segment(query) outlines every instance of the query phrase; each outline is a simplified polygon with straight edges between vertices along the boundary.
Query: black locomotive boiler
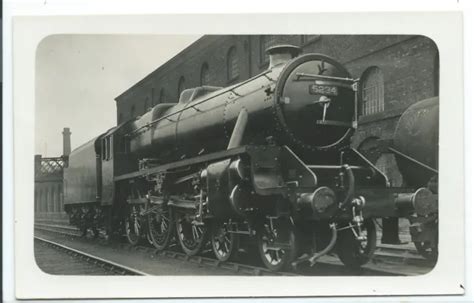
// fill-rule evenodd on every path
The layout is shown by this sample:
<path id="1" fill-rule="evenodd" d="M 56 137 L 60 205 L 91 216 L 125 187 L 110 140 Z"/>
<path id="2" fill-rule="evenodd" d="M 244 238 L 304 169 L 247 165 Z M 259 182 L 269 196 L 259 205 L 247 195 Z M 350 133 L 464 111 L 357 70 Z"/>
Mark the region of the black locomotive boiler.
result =
<path id="1" fill-rule="evenodd" d="M 227 260 L 237 255 L 242 248 L 248 251 L 256 248 L 264 264 L 272 270 L 280 270 L 291 264 L 295 266 L 303 262 L 314 264 L 319 257 L 335 250 L 342 262 L 351 267 L 361 266 L 369 260 L 375 249 L 376 237 L 374 219 L 389 217 L 426 217 L 437 213 L 437 197 L 423 185 L 398 188 L 390 187 L 385 175 L 358 151 L 350 147 L 350 139 L 357 126 L 357 109 L 358 83 L 341 64 L 329 57 L 319 54 L 299 55 L 299 48 L 287 45 L 269 48 L 270 66 L 266 71 L 241 83 L 225 88 L 206 86 L 183 90 L 178 103 L 160 104 L 141 116 L 121 124 L 73 151 L 69 158 L 69 166 L 65 171 L 65 206 L 72 222 L 83 230 L 105 228 L 108 234 L 123 232 L 131 244 L 136 244 L 144 237 L 158 249 L 166 249 L 175 238 L 184 252 L 190 255 L 198 254 L 209 242 L 218 260 Z"/>

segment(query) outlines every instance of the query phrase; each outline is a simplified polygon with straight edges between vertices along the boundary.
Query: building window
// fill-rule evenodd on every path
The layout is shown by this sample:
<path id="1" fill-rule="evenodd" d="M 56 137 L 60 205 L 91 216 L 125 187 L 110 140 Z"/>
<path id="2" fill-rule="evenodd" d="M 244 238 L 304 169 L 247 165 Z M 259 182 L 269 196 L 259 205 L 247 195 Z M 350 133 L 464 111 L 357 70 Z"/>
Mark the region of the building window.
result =
<path id="1" fill-rule="evenodd" d="M 102 160 L 106 160 L 106 152 L 107 154 L 106 147 L 106 143 L 105 139 L 102 139 L 101 146 L 102 156 Z"/>
<path id="2" fill-rule="evenodd" d="M 183 90 L 185 90 L 185 78 L 182 76 L 181 76 L 178 83 L 178 100 Z"/>
<path id="3" fill-rule="evenodd" d="M 204 63 L 201 68 L 201 86 L 208 85 L 210 84 L 210 76 L 209 67 L 207 63 Z"/>
<path id="4" fill-rule="evenodd" d="M 120 113 L 118 119 L 118 124 L 122 123 L 123 121 L 123 115 L 124 114 Z"/>
<path id="5" fill-rule="evenodd" d="M 229 49 L 227 57 L 227 72 L 228 80 L 231 81 L 236 80 L 239 76 L 239 69 L 237 53 L 236 49 L 234 46 Z"/>
<path id="6" fill-rule="evenodd" d="M 130 111 L 130 115 L 132 119 L 133 118 L 135 117 L 135 107 L 133 104 Z"/>
<path id="7" fill-rule="evenodd" d="M 302 35 L 301 38 L 301 44 L 304 45 L 310 42 L 311 42 L 315 41 L 319 39 L 320 35 Z"/>
<path id="8" fill-rule="evenodd" d="M 165 99 L 166 97 L 164 89 L 161 89 L 160 92 L 159 97 L 159 101 L 157 102 L 164 103 L 165 103 Z"/>
<path id="9" fill-rule="evenodd" d="M 112 136 L 110 135 L 102 139 L 102 159 L 106 161 L 112 159 L 112 152 L 113 145 Z"/>
<path id="10" fill-rule="evenodd" d="M 264 64 L 268 63 L 269 59 L 269 57 L 267 53 L 266 52 L 267 49 L 275 44 L 275 37 L 271 35 L 262 35 L 264 36 L 260 36 L 259 46 L 260 60 L 260 64 Z"/>
<path id="11" fill-rule="evenodd" d="M 361 84 L 361 115 L 369 115 L 377 113 L 384 111 L 384 83 L 383 74 L 380 68 L 376 67 L 371 67 L 363 73 Z"/>

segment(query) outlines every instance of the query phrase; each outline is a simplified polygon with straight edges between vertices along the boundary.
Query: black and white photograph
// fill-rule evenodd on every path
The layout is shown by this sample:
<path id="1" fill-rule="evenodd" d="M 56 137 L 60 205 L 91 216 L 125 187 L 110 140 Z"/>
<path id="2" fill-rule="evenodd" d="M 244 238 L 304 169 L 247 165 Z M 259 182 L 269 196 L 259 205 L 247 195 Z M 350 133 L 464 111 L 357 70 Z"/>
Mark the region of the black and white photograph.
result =
<path id="1" fill-rule="evenodd" d="M 438 110 L 439 57 L 436 44 L 427 37 L 412 35 L 204 35 L 200 37 L 55 35 L 44 39 L 37 49 L 36 89 L 35 222 L 35 257 L 38 265 L 45 273 L 78 275 L 121 274 L 177 275 L 415 275 L 427 273 L 435 266 L 438 252 Z M 137 48 L 144 49 L 143 55 L 170 51 L 174 57 L 157 66 L 139 56 L 120 64 L 121 56 L 132 55 Z M 149 73 L 140 79 L 130 77 L 138 68 Z M 119 84 L 134 83 L 128 87 Z"/>
<path id="2" fill-rule="evenodd" d="M 406 14 L 322 14 L 291 15 L 177 15 L 61 17 L 43 18 L 27 17 L 15 19 L 15 33 L 29 33 L 29 39 L 17 34 L 15 44 L 15 239 L 16 293 L 20 299 L 283 297 L 463 294 L 465 262 L 462 129 L 462 59 L 460 55 L 459 13 Z M 450 22 L 443 32 L 436 22 L 440 17 Z M 350 29 L 346 24 L 360 24 Z"/>

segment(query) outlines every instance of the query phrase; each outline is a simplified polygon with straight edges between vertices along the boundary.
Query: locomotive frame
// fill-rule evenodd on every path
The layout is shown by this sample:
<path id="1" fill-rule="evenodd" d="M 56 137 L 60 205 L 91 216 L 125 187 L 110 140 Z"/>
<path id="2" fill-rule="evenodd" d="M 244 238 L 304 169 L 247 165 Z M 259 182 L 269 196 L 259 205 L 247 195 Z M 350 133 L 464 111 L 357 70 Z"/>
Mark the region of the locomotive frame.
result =
<path id="1" fill-rule="evenodd" d="M 389 188 L 386 176 L 360 152 L 348 146 L 349 140 L 357 124 L 357 79 L 352 79 L 343 66 L 333 59 L 319 54 L 308 54 L 298 57 L 296 47 L 284 45 L 270 49 L 271 61 L 269 70 L 229 88 L 202 87 L 185 90 L 177 104 L 161 104 L 143 116 L 123 123 L 92 141 L 96 154 L 97 195 L 95 200 L 84 203 L 67 199 L 65 204 L 72 223 L 78 225 L 85 234 L 90 227 L 97 236 L 99 228 L 105 228 L 108 235 L 124 232 L 129 242 L 135 246 L 144 237 L 159 250 L 165 249 L 175 237 L 186 254 L 193 255 L 199 253 L 209 241 L 216 257 L 223 261 L 233 258 L 242 250 L 257 250 L 263 262 L 269 269 L 278 271 L 290 267 L 296 268 L 302 263 L 315 264 L 318 258 L 335 250 L 342 262 L 350 267 L 359 267 L 370 260 L 377 244 L 374 218 L 406 217 L 417 223 L 417 242 L 437 244 L 437 199 L 428 188 Z M 295 135 L 295 114 L 304 116 L 307 107 L 323 118 L 315 122 L 316 138 Z M 208 144 L 189 145 L 193 135 L 195 125 L 215 136 L 206 135 Z M 287 85 L 291 76 L 298 87 L 311 84 L 306 99 L 294 99 L 295 89 Z M 211 120 L 214 112 L 223 114 L 223 122 Z M 319 69 L 318 73 L 305 72 L 311 64 Z M 259 120 L 274 121 L 268 125 L 259 124 Z M 258 135 L 249 138 L 249 133 Z M 70 160 L 74 162 L 74 151 Z"/>

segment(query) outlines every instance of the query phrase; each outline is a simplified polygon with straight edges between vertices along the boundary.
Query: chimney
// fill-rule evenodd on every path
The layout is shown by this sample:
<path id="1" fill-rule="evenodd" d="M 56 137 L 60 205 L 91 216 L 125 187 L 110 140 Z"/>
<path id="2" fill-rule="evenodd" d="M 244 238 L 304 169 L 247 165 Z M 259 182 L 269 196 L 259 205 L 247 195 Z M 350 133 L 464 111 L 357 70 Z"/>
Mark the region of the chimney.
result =
<path id="1" fill-rule="evenodd" d="M 269 66 L 268 68 L 270 69 L 281 64 L 284 64 L 296 57 L 302 52 L 301 48 L 293 45 L 276 45 L 271 47 L 266 50 L 269 56 Z"/>
<path id="2" fill-rule="evenodd" d="M 69 155 L 71 152 L 71 137 L 70 139 L 71 133 L 69 128 L 64 128 L 62 133 L 63 135 L 63 156 L 69 156 Z"/>

